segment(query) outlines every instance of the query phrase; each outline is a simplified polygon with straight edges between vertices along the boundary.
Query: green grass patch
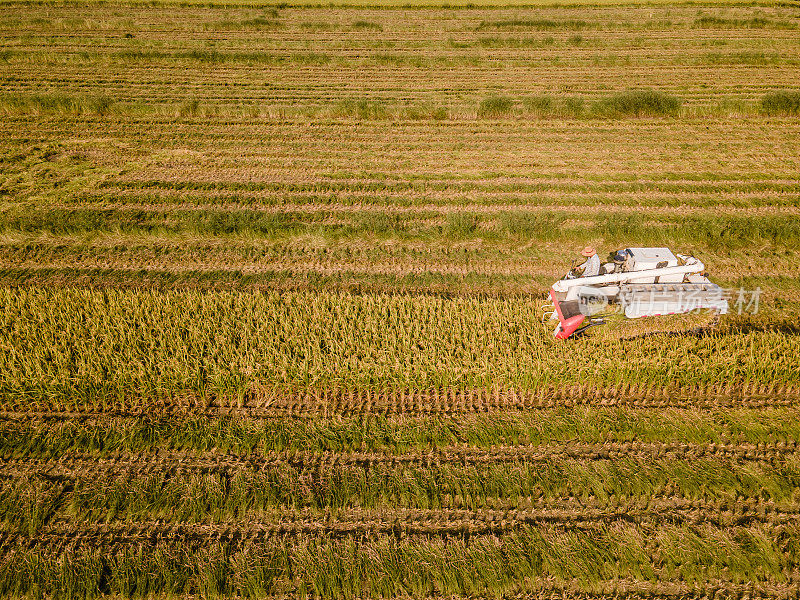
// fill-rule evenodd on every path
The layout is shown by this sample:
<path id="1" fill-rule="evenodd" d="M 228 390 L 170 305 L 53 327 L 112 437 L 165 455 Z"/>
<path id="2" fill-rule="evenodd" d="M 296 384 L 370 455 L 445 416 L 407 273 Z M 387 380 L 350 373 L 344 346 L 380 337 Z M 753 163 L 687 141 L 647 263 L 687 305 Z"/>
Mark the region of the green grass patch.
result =
<path id="1" fill-rule="evenodd" d="M 495 119 L 504 117 L 508 115 L 512 112 L 514 106 L 514 102 L 511 98 L 504 96 L 492 95 L 482 100 L 478 107 L 478 118 Z"/>
<path id="2" fill-rule="evenodd" d="M 286 237 L 304 233 L 314 233 L 334 241 L 364 234 L 380 233 L 406 240 L 437 240 L 453 232 L 456 217 L 436 211 L 416 213 L 413 217 L 400 218 L 400 212 L 379 210 L 329 211 L 265 211 L 245 208 L 234 210 L 203 208 L 159 211 L 136 208 L 42 208 L 18 207 L 0 213 L 0 231 L 29 233 L 44 232 L 59 235 L 96 232 L 175 234 L 185 233 L 212 236 Z M 468 217 L 484 238 L 496 244 L 514 242 L 522 238 L 553 241 L 590 241 L 598 238 L 613 246 L 635 239 L 641 244 L 700 247 L 715 251 L 765 245 L 777 248 L 791 248 L 800 243 L 800 222 L 791 215 L 771 215 L 681 216 L 645 214 L 625 211 L 591 215 L 577 211 L 546 211 L 508 210 L 494 216 L 473 213 Z M 444 219 L 444 224 L 429 222 L 437 218 Z"/>
<path id="3" fill-rule="evenodd" d="M 160 269 L 89 268 L 70 267 L 6 268 L 0 270 L 0 284 L 17 288 L 34 286 L 61 289 L 65 287 L 84 289 L 148 290 L 161 292 L 176 291 L 220 291 L 263 292 L 279 290 L 284 292 L 295 291 L 322 293 L 389 294 L 405 293 L 425 296 L 456 297 L 495 297 L 514 298 L 529 297 L 531 293 L 544 293 L 552 283 L 551 278 L 540 275 L 489 273 L 444 273 L 429 271 L 402 273 L 364 273 L 349 271 L 326 273 L 311 271 L 300 273 L 288 266 L 284 268 L 268 268 L 253 272 L 227 268 L 182 269 L 178 270 Z"/>
<path id="4" fill-rule="evenodd" d="M 474 234 L 478 227 L 479 221 L 476 216 L 462 212 L 450 212 L 446 218 L 446 234 L 457 238 L 470 236 Z"/>
<path id="5" fill-rule="evenodd" d="M 362 31 L 370 31 L 383 32 L 383 26 L 377 23 L 363 20 L 357 20 L 351 26 L 353 30 Z"/>
<path id="6" fill-rule="evenodd" d="M 681 102 L 678 98 L 655 90 L 633 90 L 595 101 L 591 106 L 590 113 L 594 116 L 605 118 L 648 117 L 677 116 L 680 110 Z"/>
<path id="7" fill-rule="evenodd" d="M 21 485 L 17 482 L 10 482 L 6 481 L 0 484 L 0 521 L 9 529 L 26 535 L 33 536 L 47 524 L 50 520 L 63 506 L 63 495 L 70 487 L 68 482 L 50 483 L 42 479 L 33 479 Z"/>
<path id="8" fill-rule="evenodd" d="M 560 236 L 561 225 L 568 219 L 567 215 L 560 213 L 514 211 L 502 213 L 499 218 L 499 226 L 500 230 L 516 237 L 533 238 L 540 241 L 552 240 Z"/>
<path id="9" fill-rule="evenodd" d="M 258 51 L 248 52 L 229 52 L 206 48 L 200 48 L 191 50 L 176 52 L 170 52 L 152 49 L 135 49 L 119 51 L 113 54 L 114 57 L 123 60 L 135 61 L 176 60 L 215 64 L 230 63 L 259 63 L 273 65 L 277 65 L 293 63 L 318 65 L 327 64 L 331 59 L 330 54 L 315 52 L 306 52 L 278 53 Z"/>
<path id="10" fill-rule="evenodd" d="M 31 94 L 19 93 L 0 95 L 0 112 L 7 114 L 45 114 L 68 115 L 95 115 L 104 116 L 115 110 L 115 102 L 111 97 L 103 95 L 99 96 L 88 95 L 83 96 L 64 94 Z"/>
<path id="11" fill-rule="evenodd" d="M 209 29 L 218 30 L 271 30 L 281 28 L 285 26 L 283 22 L 277 20 L 277 11 L 273 11 L 265 15 L 248 19 L 244 19 L 239 21 L 229 20 L 218 21 L 207 26 Z"/>
<path id="12" fill-rule="evenodd" d="M 752 29 L 763 29 L 767 28 L 776 29 L 797 29 L 797 24 L 787 20 L 777 21 L 761 17 L 752 17 L 748 19 L 743 19 L 727 18 L 709 15 L 705 15 L 694 20 L 693 27 L 700 28 L 731 29 L 739 28 Z"/>
<path id="13" fill-rule="evenodd" d="M 762 97 L 760 104 L 761 111 L 765 114 L 771 116 L 795 116 L 800 115 L 800 91 L 780 91 L 767 94 Z"/>
<path id="14" fill-rule="evenodd" d="M 522 100 L 523 115 L 537 118 L 607 118 L 674 117 L 680 114 L 681 101 L 677 98 L 654 90 L 634 90 L 599 99 L 588 105 L 581 96 L 557 96 L 543 95 L 528 97 Z M 478 109 L 478 116 L 484 118 L 503 118 L 513 113 L 514 101 L 510 98 L 496 95 L 488 97 L 481 102 Z"/>
<path id="15" fill-rule="evenodd" d="M 399 214 L 374 211 L 376 212 L 365 212 L 359 215 L 355 223 L 355 227 L 360 231 L 367 234 L 389 234 L 396 233 L 404 229 L 404 225 Z"/>

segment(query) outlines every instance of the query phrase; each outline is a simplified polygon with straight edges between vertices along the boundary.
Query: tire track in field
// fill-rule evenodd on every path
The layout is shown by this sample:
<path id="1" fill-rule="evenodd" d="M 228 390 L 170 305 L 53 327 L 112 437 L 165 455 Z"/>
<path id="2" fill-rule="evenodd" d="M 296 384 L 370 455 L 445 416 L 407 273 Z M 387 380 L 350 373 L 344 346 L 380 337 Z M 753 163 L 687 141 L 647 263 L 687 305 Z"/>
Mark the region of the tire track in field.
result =
<path id="1" fill-rule="evenodd" d="M 9 458 L 0 463 L 0 478 L 15 479 L 37 476 L 47 478 L 83 478 L 124 475 L 138 477 L 150 474 L 215 473 L 235 473 L 241 471 L 262 471 L 283 466 L 305 469 L 326 470 L 349 466 L 367 468 L 380 465 L 395 467 L 406 465 L 425 467 L 450 464 L 473 465 L 512 463 L 545 463 L 558 460 L 579 460 L 586 461 L 630 459 L 643 460 L 683 460 L 687 461 L 709 459 L 743 462 L 779 463 L 798 456 L 798 441 L 751 444 L 700 444 L 680 442 L 635 442 L 574 443 L 518 446 L 494 446 L 488 449 L 469 447 L 449 447 L 434 451 L 392 454 L 369 452 L 321 452 L 291 451 L 244 455 L 201 453 L 171 451 L 147 453 L 116 453 L 109 456 L 75 453 L 70 453 L 56 459 L 22 458 Z"/>

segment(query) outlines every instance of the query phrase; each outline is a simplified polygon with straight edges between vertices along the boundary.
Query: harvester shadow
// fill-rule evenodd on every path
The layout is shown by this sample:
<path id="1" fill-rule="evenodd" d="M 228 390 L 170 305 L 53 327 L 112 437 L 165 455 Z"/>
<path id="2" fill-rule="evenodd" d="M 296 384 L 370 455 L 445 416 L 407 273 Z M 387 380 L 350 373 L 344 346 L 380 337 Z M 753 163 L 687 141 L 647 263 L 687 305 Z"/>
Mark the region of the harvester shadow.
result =
<path id="1" fill-rule="evenodd" d="M 739 322 L 719 324 L 718 322 L 682 331 L 662 331 L 648 332 L 620 338 L 620 341 L 629 341 L 640 340 L 654 337 L 673 338 L 692 338 L 723 337 L 731 335 L 749 334 L 755 332 L 772 332 L 790 336 L 800 336 L 800 323 L 786 321 L 778 322 L 763 322 L 739 321 Z"/>
<path id="2" fill-rule="evenodd" d="M 722 334 L 717 328 L 705 326 L 707 327 L 697 328 L 684 331 L 648 332 L 620 338 L 620 341 L 627 342 L 657 337 L 670 338 L 702 338 L 715 336 L 718 337 Z"/>

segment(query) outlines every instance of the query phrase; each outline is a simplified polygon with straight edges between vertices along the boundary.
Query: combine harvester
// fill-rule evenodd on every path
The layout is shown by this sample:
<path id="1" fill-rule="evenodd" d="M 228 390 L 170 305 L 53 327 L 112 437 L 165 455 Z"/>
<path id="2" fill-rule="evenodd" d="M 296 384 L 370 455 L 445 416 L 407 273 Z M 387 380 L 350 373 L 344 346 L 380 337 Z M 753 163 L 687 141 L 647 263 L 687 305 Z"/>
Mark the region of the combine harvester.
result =
<path id="1" fill-rule="evenodd" d="M 722 289 L 705 276 L 703 263 L 692 256 L 672 253 L 669 248 L 627 248 L 613 254 L 613 261 L 601 265 L 599 276 L 580 276 L 573 270 L 551 287 L 550 295 L 553 305 L 547 307 L 546 318 L 559 321 L 554 333 L 556 338 L 564 339 L 589 333 L 598 326 L 614 320 L 631 319 L 646 317 L 704 312 L 719 315 L 727 312 L 728 305 Z"/>

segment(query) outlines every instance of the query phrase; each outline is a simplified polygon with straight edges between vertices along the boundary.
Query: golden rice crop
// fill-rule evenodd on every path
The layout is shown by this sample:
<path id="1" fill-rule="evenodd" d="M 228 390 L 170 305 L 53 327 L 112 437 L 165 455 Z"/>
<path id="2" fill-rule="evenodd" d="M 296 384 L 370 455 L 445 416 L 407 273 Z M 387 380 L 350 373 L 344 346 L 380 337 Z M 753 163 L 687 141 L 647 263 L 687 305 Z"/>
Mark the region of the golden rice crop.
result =
<path id="1" fill-rule="evenodd" d="M 588 340 L 565 343 L 551 339 L 551 326 L 541 324 L 541 301 L 532 299 L 462 298 L 379 294 L 359 296 L 341 293 L 155 292 L 113 290 L 35 289 L 5 289 L 0 292 L 0 391 L 6 399 L 89 399 L 180 395 L 241 397 L 245 395 L 324 389 L 355 390 L 513 388 L 530 390 L 573 384 L 608 386 L 630 383 L 663 386 L 697 384 L 796 383 L 800 377 L 796 369 L 797 337 L 775 331 L 735 331 L 703 337 L 665 337 L 597 342 Z"/>

